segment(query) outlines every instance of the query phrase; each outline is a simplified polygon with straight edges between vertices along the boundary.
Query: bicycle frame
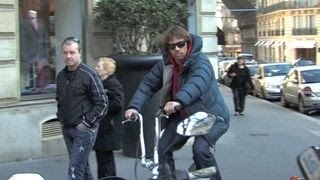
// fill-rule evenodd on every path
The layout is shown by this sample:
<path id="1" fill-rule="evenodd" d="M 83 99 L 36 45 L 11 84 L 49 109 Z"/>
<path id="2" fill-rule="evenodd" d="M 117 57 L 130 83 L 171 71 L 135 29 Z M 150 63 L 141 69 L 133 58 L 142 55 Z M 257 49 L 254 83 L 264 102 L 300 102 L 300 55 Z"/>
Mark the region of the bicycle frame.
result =
<path id="1" fill-rule="evenodd" d="M 159 161 L 158 150 L 160 135 L 161 130 L 160 123 L 160 118 L 157 116 L 156 115 L 155 122 L 155 142 L 154 149 L 153 162 L 151 159 L 147 159 L 146 156 L 145 147 L 145 143 L 143 129 L 143 118 L 141 114 L 138 114 L 138 119 L 140 123 L 140 137 L 141 157 L 141 163 L 142 167 L 144 167 L 152 171 L 152 178 L 150 179 L 157 179 L 159 172 L 158 173 Z"/>
<path id="2" fill-rule="evenodd" d="M 138 120 L 140 124 L 140 133 L 139 137 L 141 150 L 141 154 L 140 158 L 142 167 L 149 169 L 152 173 L 152 177 L 149 179 L 157 179 L 159 174 L 158 168 L 159 166 L 159 157 L 158 152 L 159 142 L 161 135 L 161 119 L 169 117 L 161 110 L 156 113 L 155 118 L 155 140 L 153 160 L 146 158 L 146 152 L 144 136 L 143 120 L 143 116 L 139 113 L 134 115 L 134 117 L 127 120 L 122 123 L 124 123 L 127 121 L 134 121 Z M 216 168 L 213 166 L 191 172 L 178 170 L 176 173 L 181 179 L 202 179 L 210 176 L 211 175 L 216 173 Z M 199 119 L 199 114 L 195 113 L 193 117 L 191 114 L 190 118 L 193 119 L 197 116 L 198 121 L 205 121 L 204 125 L 208 126 L 212 126 L 214 124 L 216 116 L 208 115 L 203 116 L 202 113 Z M 194 131 L 190 130 L 196 134 L 190 133 L 186 136 L 192 136 L 199 135 L 206 131 L 202 126 L 195 125 L 194 123 L 188 123 L 187 127 L 191 126 L 197 129 Z M 213 122 L 207 123 L 209 117 Z M 189 118 L 184 121 L 190 122 Z M 186 135 L 185 133 L 181 135 Z M 189 130 L 186 132 L 190 132 Z"/>

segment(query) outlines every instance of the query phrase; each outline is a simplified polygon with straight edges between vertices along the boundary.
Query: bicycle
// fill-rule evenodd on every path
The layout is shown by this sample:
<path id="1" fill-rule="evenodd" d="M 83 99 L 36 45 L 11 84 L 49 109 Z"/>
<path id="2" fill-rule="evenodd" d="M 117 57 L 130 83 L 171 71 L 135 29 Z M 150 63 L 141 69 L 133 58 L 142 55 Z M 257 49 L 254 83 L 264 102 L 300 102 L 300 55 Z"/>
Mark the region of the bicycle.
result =
<path id="1" fill-rule="evenodd" d="M 161 136 L 161 121 L 162 121 L 169 117 L 167 116 L 162 108 L 155 114 L 155 131 L 154 152 L 153 159 L 147 159 L 145 151 L 145 145 L 143 129 L 143 118 L 141 114 L 134 114 L 131 118 L 122 122 L 125 123 L 131 121 L 140 121 L 140 133 L 139 138 L 140 142 L 141 154 L 140 156 L 141 166 L 150 170 L 151 172 L 151 180 L 157 178 L 159 174 L 158 170 L 159 166 L 159 158 L 158 154 L 159 140 Z M 207 133 L 211 129 L 215 122 L 218 117 L 214 115 L 203 112 L 197 112 L 180 122 L 177 127 L 176 132 L 181 135 L 186 136 L 194 136 L 203 135 Z M 210 176 L 216 173 L 216 168 L 213 166 L 205 168 L 198 170 L 191 171 L 185 170 L 175 170 L 175 176 L 177 180 L 188 180 L 208 178 Z M 137 179 L 137 176 L 135 172 L 135 179 Z M 179 107 L 176 107 L 177 111 L 179 110 Z"/>

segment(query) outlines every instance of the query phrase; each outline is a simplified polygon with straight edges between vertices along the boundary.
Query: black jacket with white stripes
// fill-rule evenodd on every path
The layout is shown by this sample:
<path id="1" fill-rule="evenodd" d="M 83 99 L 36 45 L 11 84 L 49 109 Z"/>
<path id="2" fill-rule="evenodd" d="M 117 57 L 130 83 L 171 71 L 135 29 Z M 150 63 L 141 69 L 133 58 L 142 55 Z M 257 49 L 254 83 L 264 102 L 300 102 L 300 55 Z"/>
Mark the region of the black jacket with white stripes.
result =
<path id="1" fill-rule="evenodd" d="M 57 106 L 58 110 L 57 112 L 57 116 L 61 123 L 65 126 L 76 126 L 82 122 L 89 128 L 95 127 L 100 120 L 104 117 L 107 112 L 108 108 L 108 99 L 105 93 L 100 79 L 96 72 L 90 67 L 82 63 L 78 67 L 75 71 L 69 71 L 66 67 L 60 71 L 57 77 L 57 90 L 56 94 Z"/>

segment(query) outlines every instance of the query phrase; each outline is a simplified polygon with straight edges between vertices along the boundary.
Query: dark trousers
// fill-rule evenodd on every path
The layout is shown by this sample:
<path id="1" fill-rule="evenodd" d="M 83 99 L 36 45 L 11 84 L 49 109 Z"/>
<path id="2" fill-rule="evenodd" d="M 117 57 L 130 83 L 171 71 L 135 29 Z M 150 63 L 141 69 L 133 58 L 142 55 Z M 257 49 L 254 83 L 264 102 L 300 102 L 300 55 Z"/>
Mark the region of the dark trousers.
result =
<path id="1" fill-rule="evenodd" d="M 168 180 L 175 179 L 174 177 L 175 165 L 173 157 L 173 152 L 181 148 L 187 141 L 190 137 L 182 136 L 176 133 L 176 128 L 179 121 L 175 120 L 169 122 L 164 132 L 161 137 L 159 144 L 159 161 L 160 165 L 159 170 L 159 179 L 164 180 Z M 200 169 L 211 166 L 215 166 L 218 173 L 209 179 L 216 180 L 221 180 L 221 175 L 220 175 L 216 161 L 213 155 L 210 150 L 211 145 L 205 138 L 205 136 L 197 136 L 194 138 L 193 149 L 193 158 L 196 169 Z"/>
<path id="2" fill-rule="evenodd" d="M 114 157 L 113 151 L 101 151 L 97 150 L 95 151 L 96 153 L 97 168 L 98 174 L 98 179 L 106 177 L 115 176 L 116 176 L 116 169 Z"/>
<path id="3" fill-rule="evenodd" d="M 233 88 L 232 90 L 233 94 L 234 108 L 235 112 L 239 112 L 239 113 L 244 111 L 245 105 L 245 99 L 247 94 L 245 89 L 243 88 Z"/>
<path id="4" fill-rule="evenodd" d="M 63 126 L 62 131 L 68 152 L 69 156 L 68 180 L 92 180 L 94 179 L 90 170 L 90 166 L 88 161 L 90 153 L 94 144 L 97 132 L 97 128 L 93 129 L 79 129 L 76 127 L 64 127 Z"/>

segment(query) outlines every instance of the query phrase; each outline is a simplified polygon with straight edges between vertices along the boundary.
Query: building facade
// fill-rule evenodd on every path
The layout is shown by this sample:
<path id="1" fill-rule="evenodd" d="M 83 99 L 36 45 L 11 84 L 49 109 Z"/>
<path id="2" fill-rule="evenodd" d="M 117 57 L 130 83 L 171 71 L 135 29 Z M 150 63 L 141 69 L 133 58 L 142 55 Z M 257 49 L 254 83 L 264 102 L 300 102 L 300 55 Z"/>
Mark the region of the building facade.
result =
<path id="1" fill-rule="evenodd" d="M 245 53 L 249 53 L 255 55 L 256 57 L 256 50 L 255 46 L 256 40 L 256 10 L 255 8 L 256 0 L 222 0 L 222 1 L 231 13 L 237 20 L 238 24 L 237 25 L 240 31 L 241 52 Z M 239 53 L 238 51 L 236 54 Z"/>
<path id="2" fill-rule="evenodd" d="M 0 76 L 1 87 L 0 92 L 0 142 L 2 146 L 0 153 L 0 162 L 18 161 L 28 159 L 44 157 L 67 153 L 61 133 L 59 121 L 56 117 L 55 80 L 56 73 L 64 67 L 64 63 L 60 48 L 60 44 L 65 37 L 72 36 L 78 37 L 82 43 L 82 57 L 84 63 L 93 66 L 95 57 L 112 54 L 112 39 L 109 32 L 101 31 L 94 28 L 92 10 L 97 0 L 80 1 L 76 0 L 0 0 Z M 217 63 L 217 30 L 214 22 L 215 10 L 215 1 L 203 0 L 199 1 L 187 0 L 191 15 L 188 24 L 189 31 L 201 35 L 204 42 L 203 51 L 208 54 L 213 64 Z"/>
<path id="3" fill-rule="evenodd" d="M 313 60 L 316 64 L 320 64 L 320 36 L 319 32 L 320 20 L 320 0 L 264 0 L 257 0 L 257 41 L 255 45 L 257 50 L 258 59 L 262 61 L 271 62 L 292 62 L 299 58 L 305 58 Z"/>
<path id="4" fill-rule="evenodd" d="M 240 30 L 238 27 L 238 20 L 231 13 L 228 9 L 222 2 L 221 0 L 217 0 L 218 6 L 217 4 L 217 9 L 216 18 L 220 25 L 221 26 L 217 26 L 222 29 L 224 33 L 225 43 L 219 50 L 224 56 L 233 57 L 237 57 L 238 53 L 242 52 L 241 45 L 241 39 Z"/>

